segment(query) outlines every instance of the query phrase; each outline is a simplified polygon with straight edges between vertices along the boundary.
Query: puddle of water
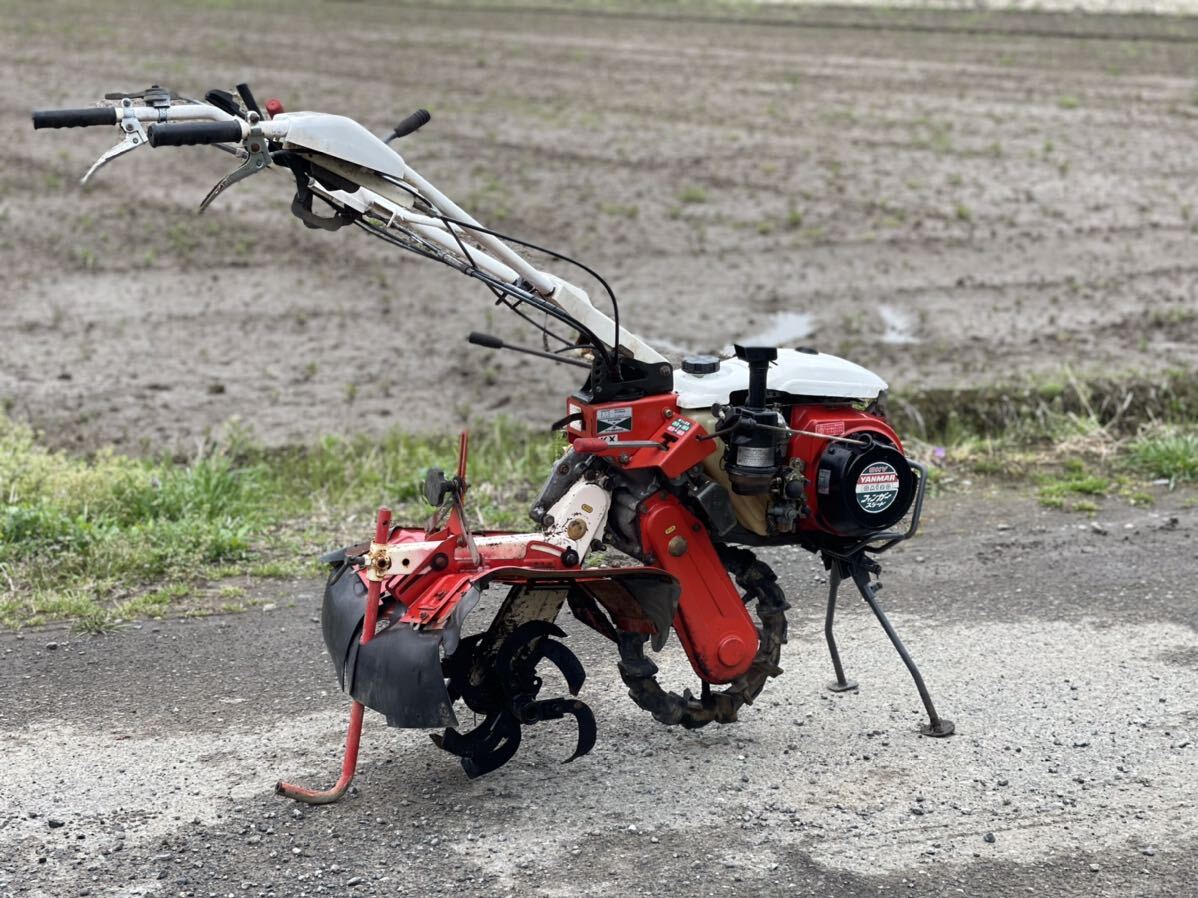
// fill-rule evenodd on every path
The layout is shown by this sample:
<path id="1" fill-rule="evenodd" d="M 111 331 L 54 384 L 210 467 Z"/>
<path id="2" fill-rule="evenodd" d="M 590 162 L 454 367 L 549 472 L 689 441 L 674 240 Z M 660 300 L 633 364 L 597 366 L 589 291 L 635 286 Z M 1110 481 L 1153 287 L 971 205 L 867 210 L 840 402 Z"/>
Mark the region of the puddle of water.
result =
<path id="1" fill-rule="evenodd" d="M 884 329 L 879 338 L 882 343 L 893 344 L 912 344 L 920 342 L 920 338 L 915 335 L 915 322 L 910 314 L 902 310 L 886 305 L 878 305 L 876 310 L 884 325 Z"/>

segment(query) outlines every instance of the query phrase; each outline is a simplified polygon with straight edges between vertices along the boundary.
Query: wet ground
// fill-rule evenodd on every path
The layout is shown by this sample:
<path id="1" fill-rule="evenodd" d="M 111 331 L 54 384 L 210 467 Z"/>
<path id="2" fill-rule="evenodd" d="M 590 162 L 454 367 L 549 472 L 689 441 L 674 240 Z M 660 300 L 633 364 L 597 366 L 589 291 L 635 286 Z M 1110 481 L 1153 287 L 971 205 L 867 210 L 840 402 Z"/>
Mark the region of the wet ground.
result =
<path id="1" fill-rule="evenodd" d="M 280 774 L 323 787 L 335 777 L 347 707 L 320 643 L 317 582 L 284 584 L 273 610 L 197 620 L 152 621 L 100 639 L 47 630 L 0 635 L 0 896 L 425 896 L 774 895 L 1175 896 L 1190 894 L 1197 869 L 1198 791 L 1193 775 L 1198 739 L 1198 614 L 1189 585 L 1198 559 L 1198 515 L 1185 497 L 1163 496 L 1154 510 L 1112 509 L 1090 523 L 1003 488 L 979 487 L 930 501 L 924 535 L 886 560 L 883 597 L 957 735 L 943 741 L 919 737 L 920 705 L 906 673 L 862 603 L 846 596 L 838 628 L 843 656 L 860 692 L 834 695 L 822 635 L 823 576 L 806 555 L 770 553 L 794 606 L 784 669 L 737 724 L 689 732 L 660 726 L 626 699 L 610 644 L 570 619 L 565 629 L 590 674 L 581 696 L 595 709 L 601 734 L 594 753 L 566 767 L 572 727 L 560 722 L 533 727 L 513 763 L 473 782 L 421 732 L 388 730 L 370 713 L 356 791 L 335 807 L 301 808 L 271 793 Z M 692 683 L 676 642 L 663 652 L 663 679 L 675 689 Z"/>
<path id="2" fill-rule="evenodd" d="M 346 112 L 382 133 L 417 105 L 433 110 L 433 123 L 403 144 L 406 159 L 493 226 L 574 254 L 606 274 L 621 295 L 623 320 L 666 351 L 709 350 L 756 335 L 844 354 L 879 371 L 898 389 L 1128 371 L 1149 372 L 1194 365 L 1198 318 L 1193 258 L 1198 178 L 1193 20 L 1070 16 L 911 14 L 765 8 L 749 23 L 708 16 L 612 15 L 331 3 L 231 11 L 212 5 L 89 4 L 9 2 L 0 36 L 0 270 L 2 274 L 0 396 L 11 414 L 36 421 L 56 444 L 88 447 L 111 441 L 128 450 L 183 449 L 233 416 L 274 444 L 330 432 L 452 428 L 463 419 L 505 413 L 539 424 L 555 419 L 574 380 L 566 370 L 464 344 L 472 328 L 531 339 L 480 287 L 427 261 L 399 256 L 361 234 L 310 232 L 286 213 L 292 190 L 283 175 L 266 174 L 225 195 L 201 218 L 194 208 L 231 162 L 207 148 L 145 151 L 115 163 L 85 192 L 75 181 L 113 136 L 92 131 L 31 132 L 29 107 L 86 105 L 108 91 L 161 82 L 192 93 L 245 80 L 291 107 Z"/>

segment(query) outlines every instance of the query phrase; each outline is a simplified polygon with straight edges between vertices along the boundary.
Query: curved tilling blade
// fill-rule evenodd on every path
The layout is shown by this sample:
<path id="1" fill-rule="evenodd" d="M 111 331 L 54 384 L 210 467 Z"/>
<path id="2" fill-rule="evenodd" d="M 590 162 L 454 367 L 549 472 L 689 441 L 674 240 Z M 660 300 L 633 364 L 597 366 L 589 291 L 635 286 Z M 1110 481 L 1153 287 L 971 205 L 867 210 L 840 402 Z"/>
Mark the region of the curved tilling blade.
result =
<path id="1" fill-rule="evenodd" d="M 521 742 L 521 726 L 573 716 L 579 729 L 576 747 L 568 762 L 588 753 L 595 745 L 597 734 L 595 717 L 589 706 L 576 698 L 536 699 L 543 682 L 535 673 L 541 660 L 548 660 L 561 672 L 571 696 L 576 696 L 585 681 L 585 670 L 576 655 L 562 643 L 549 637 L 566 637 L 564 631 L 550 621 L 534 620 L 519 626 L 500 646 L 488 675 L 501 686 L 505 707 L 488 714 L 479 726 L 464 733 L 451 729 L 432 737 L 436 745 L 460 757 L 466 774 L 473 778 L 497 769 L 513 757 Z M 453 669 L 468 669 L 470 659 L 454 657 Z M 480 643 L 466 644 L 465 639 L 461 647 L 473 653 Z"/>
<path id="2" fill-rule="evenodd" d="M 442 734 L 435 734 L 431 736 L 433 742 L 439 747 L 460 757 L 463 769 L 471 779 L 483 775 L 501 767 L 515 755 L 521 741 L 521 731 L 519 721 L 507 710 L 487 716 L 479 726 L 465 733 L 449 728 Z"/>

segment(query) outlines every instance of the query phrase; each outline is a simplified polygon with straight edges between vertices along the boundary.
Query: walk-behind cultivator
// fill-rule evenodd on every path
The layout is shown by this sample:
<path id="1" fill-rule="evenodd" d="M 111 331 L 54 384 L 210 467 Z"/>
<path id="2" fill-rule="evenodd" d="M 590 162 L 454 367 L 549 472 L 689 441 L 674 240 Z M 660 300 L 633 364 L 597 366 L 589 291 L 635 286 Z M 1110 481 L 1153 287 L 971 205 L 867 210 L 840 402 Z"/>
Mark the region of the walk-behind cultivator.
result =
<path id="1" fill-rule="evenodd" d="M 274 99 L 262 111 L 244 84 L 234 93 L 214 89 L 200 102 L 157 87 L 134 94 L 110 94 L 100 107 L 34 112 L 34 128 L 116 125 L 122 138 L 84 177 L 115 157 L 140 148 L 208 144 L 241 158 L 241 165 L 204 197 L 203 209 L 225 188 L 269 168 L 294 176 L 292 211 L 307 227 L 333 231 L 350 226 L 482 282 L 503 305 L 543 332 L 543 349 L 511 346 L 490 335 L 470 334 L 469 341 L 484 348 L 516 350 L 585 370 L 585 382 L 566 399 L 565 416 L 554 425 L 569 441 L 530 509 L 536 528 L 528 533 L 481 532 L 467 523 L 467 441 L 463 434 L 456 473 L 429 472 L 424 493 L 436 511 L 426 528 L 393 527 L 388 509 L 380 510 L 373 541 L 324 556 L 331 570 L 324 598 L 321 629 L 342 687 L 354 699 L 342 775 L 334 789 L 319 793 L 280 782 L 279 792 L 306 802 L 327 802 L 342 796 L 354 773 L 364 707 L 380 712 L 391 726 L 434 729 L 433 743 L 459 758 L 468 777 L 492 772 L 515 755 L 525 726 L 572 718 L 579 734 L 572 761 L 596 744 L 596 718 L 579 697 L 586 673 L 555 622 L 563 608 L 614 644 L 619 672 L 633 700 L 661 723 L 692 728 L 733 721 L 780 669 L 788 604 L 775 576 L 753 549 L 794 546 L 820 555 L 830 575 L 825 629 L 839 691 L 856 687 L 843 672 L 832 631 L 838 585 L 848 579 L 856 585 L 912 674 L 928 716 L 924 735 L 948 736 L 954 725 L 938 716 L 920 674 L 876 600 L 877 556 L 916 532 L 927 481 L 927 470 L 907 456 L 884 411 L 886 383 L 865 368 L 812 349 L 737 345 L 734 357 L 686 356 L 679 367 L 621 326 L 615 294 L 599 275 L 564 256 L 487 229 L 415 171 L 390 145 L 430 121 L 420 110 L 381 139 L 348 117 L 314 112 L 286 113 Z M 700 682 L 699 693 L 670 691 L 659 684 L 653 656 L 674 630 Z M 577 266 L 596 278 L 610 298 L 612 315 L 599 312 L 582 289 L 531 264 L 512 244 Z M 487 628 L 463 636 L 464 622 L 489 587 L 507 593 Z M 618 567 L 587 567 L 588 556 L 598 548 L 616 549 L 636 563 Z M 542 696 L 544 664 L 558 669 L 569 695 Z M 460 703 L 482 722 L 463 732 L 453 707 Z"/>

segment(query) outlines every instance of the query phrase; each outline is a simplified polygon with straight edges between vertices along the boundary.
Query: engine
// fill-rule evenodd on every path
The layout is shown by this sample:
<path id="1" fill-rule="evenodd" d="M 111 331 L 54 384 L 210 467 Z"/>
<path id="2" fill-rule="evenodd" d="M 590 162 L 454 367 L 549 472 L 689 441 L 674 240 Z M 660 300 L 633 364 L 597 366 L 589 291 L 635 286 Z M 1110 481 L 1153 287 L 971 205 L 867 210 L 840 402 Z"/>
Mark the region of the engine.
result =
<path id="1" fill-rule="evenodd" d="M 682 365 L 683 390 L 655 392 L 626 400 L 596 402 L 593 394 L 585 390 L 570 398 L 566 423 L 570 439 L 606 440 L 614 447 L 602 466 L 589 465 L 590 476 L 602 475 L 611 490 L 613 502 L 609 525 L 615 546 L 639 556 L 637 521 L 644 502 L 663 488 L 679 495 L 704 518 L 715 537 L 733 543 L 798 543 L 812 549 L 842 549 L 894 527 L 908 514 L 919 484 L 898 437 L 875 405 L 865 409 L 851 398 L 808 396 L 809 385 L 820 383 L 805 370 L 801 377 L 771 383 L 771 366 L 850 365 L 835 358 L 788 349 L 781 364 L 775 347 L 736 347 L 737 360 L 723 362 L 713 357 L 689 357 Z M 582 475 L 583 456 L 571 456 L 565 460 L 532 510 L 539 523 L 556 489 Z M 705 397 L 720 397 L 708 410 L 695 405 Z"/>
<path id="2" fill-rule="evenodd" d="M 761 537 L 791 534 L 822 536 L 818 544 L 841 540 L 856 541 L 890 529 L 905 517 L 916 494 L 916 477 L 904 455 L 899 438 L 883 417 L 844 401 L 814 401 L 770 393 L 767 386 L 768 369 L 778 356 L 775 348 L 737 346 L 737 355 L 749 368 L 749 387 L 741 402 L 714 408 L 716 432 L 724 434 L 725 447 L 718 464 L 727 481 L 739 526 Z M 708 474 L 720 474 L 708 464 Z"/>

